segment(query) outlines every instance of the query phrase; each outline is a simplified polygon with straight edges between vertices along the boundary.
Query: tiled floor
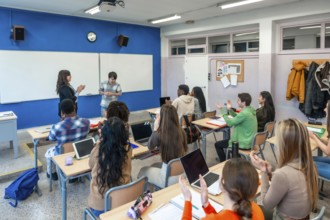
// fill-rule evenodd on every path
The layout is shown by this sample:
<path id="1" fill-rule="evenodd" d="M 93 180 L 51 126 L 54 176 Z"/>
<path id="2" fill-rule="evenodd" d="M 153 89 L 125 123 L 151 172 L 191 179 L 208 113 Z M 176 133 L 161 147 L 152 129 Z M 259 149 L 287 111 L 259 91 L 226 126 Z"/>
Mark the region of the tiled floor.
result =
<path id="1" fill-rule="evenodd" d="M 49 185 L 45 170 L 45 162 L 44 153 L 50 145 L 38 147 L 38 157 L 43 164 L 43 168 L 39 175 L 40 177 L 39 186 L 43 194 L 40 198 L 35 192 L 27 200 L 18 202 L 18 207 L 14 208 L 9 205 L 5 199 L 0 199 L 0 219 L 61 219 L 61 215 L 62 211 L 61 206 L 61 196 L 58 181 L 53 184 L 53 191 L 49 193 Z M 85 179 L 84 183 L 67 184 L 67 219 L 82 219 L 83 210 L 87 205 L 87 198 L 89 191 L 89 181 Z M 17 159 L 7 159 L 11 158 L 12 150 L 5 147 L 0 142 L 0 165 L 1 169 L 0 173 L 6 172 L 7 168 L 13 170 L 27 166 L 33 165 L 33 161 L 26 151 L 22 144 L 27 142 L 31 142 L 31 137 L 27 134 L 26 130 L 20 130 L 18 133 L 20 145 L 20 157 Z M 143 160 L 133 160 L 132 165 L 132 176 L 134 180 L 141 167 L 153 164 L 154 163 L 160 161 L 159 155 Z M 211 166 L 217 163 L 215 151 L 213 145 L 215 141 L 213 135 L 208 135 L 207 140 L 207 164 Z M 0 176 L 0 191 L 2 192 L 1 197 L 3 198 L 4 189 L 8 186 L 17 175 L 10 175 L 4 178 Z M 148 119 L 149 115 L 142 112 L 131 113 L 130 120 L 132 121 Z M 324 204 L 327 208 L 324 220 L 325 219 L 330 219 L 330 208 L 329 199 L 319 200 L 319 208 Z M 272 153 L 266 149 L 265 155 L 267 159 L 274 163 Z M 329 197 L 330 194 L 330 183 L 325 183 L 325 191 Z M 4 169 L 3 164 L 7 163 L 11 160 L 11 165 Z M 217 134 L 217 140 L 222 139 L 221 134 Z M 192 150 L 194 146 L 190 146 L 190 150 Z"/>

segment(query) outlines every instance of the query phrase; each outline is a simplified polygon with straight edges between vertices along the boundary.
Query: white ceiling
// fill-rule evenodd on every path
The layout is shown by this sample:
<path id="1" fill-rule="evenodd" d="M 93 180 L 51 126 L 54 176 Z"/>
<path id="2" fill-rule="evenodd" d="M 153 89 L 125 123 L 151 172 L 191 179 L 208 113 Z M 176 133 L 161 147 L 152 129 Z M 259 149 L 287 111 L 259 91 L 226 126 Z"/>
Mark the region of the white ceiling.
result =
<path id="1" fill-rule="evenodd" d="M 163 26 L 185 22 L 189 20 L 194 20 L 194 21 L 236 13 L 256 9 L 261 9 L 266 7 L 270 7 L 282 4 L 288 4 L 300 1 L 313 1 L 311 0 L 269 0 L 235 8 L 223 10 L 216 6 L 217 4 L 227 2 L 229 0 L 125 0 L 125 9 L 119 6 L 115 7 L 113 11 L 107 12 L 103 12 L 93 15 L 85 14 L 83 11 L 98 4 L 99 0 L 0 0 L 0 6 L 6 7 L 45 12 L 82 17 L 105 20 L 153 26 Z M 155 25 L 151 25 L 147 20 L 169 16 L 176 14 L 180 14 L 182 19 Z"/>

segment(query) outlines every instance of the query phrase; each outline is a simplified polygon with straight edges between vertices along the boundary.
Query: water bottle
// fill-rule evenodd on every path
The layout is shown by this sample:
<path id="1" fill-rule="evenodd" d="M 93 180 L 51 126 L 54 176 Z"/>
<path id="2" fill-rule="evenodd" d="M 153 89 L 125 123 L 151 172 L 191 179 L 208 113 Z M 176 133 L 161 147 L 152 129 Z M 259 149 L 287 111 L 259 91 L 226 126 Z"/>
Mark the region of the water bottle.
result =
<path id="1" fill-rule="evenodd" d="M 235 142 L 232 142 L 232 158 L 238 158 L 239 156 L 239 152 L 238 154 L 239 150 L 239 143 L 237 141 L 233 141 Z"/>

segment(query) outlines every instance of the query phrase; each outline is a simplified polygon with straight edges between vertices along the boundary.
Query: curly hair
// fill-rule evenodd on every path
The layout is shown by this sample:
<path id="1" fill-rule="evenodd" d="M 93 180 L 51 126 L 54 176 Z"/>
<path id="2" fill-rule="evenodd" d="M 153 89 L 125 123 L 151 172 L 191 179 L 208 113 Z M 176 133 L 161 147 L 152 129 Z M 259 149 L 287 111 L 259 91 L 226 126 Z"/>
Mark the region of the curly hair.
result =
<path id="1" fill-rule="evenodd" d="M 115 116 L 121 119 L 122 120 L 126 123 L 128 122 L 129 116 L 129 110 L 125 103 L 120 101 L 112 101 L 107 108 L 106 115 L 107 118 L 113 117 Z"/>
<path id="2" fill-rule="evenodd" d="M 112 117 L 107 120 L 102 130 L 102 139 L 100 143 L 98 158 L 99 168 L 98 166 L 96 181 L 99 187 L 98 189 L 100 194 L 104 195 L 105 191 L 110 188 L 121 185 L 124 183 L 123 171 L 122 170 L 124 166 L 127 162 L 128 157 L 127 154 L 129 150 L 127 147 L 129 143 L 128 141 L 129 137 L 127 132 L 123 121 L 117 117 Z"/>

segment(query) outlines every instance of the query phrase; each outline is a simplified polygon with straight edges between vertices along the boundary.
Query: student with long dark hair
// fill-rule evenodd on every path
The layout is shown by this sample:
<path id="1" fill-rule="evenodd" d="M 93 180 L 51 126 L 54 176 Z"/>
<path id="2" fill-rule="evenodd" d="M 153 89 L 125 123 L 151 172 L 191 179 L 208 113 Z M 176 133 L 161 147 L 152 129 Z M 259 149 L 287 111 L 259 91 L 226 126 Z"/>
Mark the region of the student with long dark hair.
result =
<path id="1" fill-rule="evenodd" d="M 190 95 L 195 97 L 198 101 L 200 109 L 201 109 L 201 113 L 207 112 L 206 111 L 206 103 L 204 94 L 201 88 L 199 87 L 194 87 L 191 92 Z"/>
<path id="2" fill-rule="evenodd" d="M 272 175 L 272 167 L 268 162 L 261 159 L 252 152 L 250 156 L 252 164 L 261 171 L 261 196 L 262 203 L 266 210 L 271 210 L 275 208 L 273 220 L 298 220 L 309 219 L 309 215 L 311 211 L 316 209 L 318 198 L 317 171 L 313 160 L 308 132 L 306 126 L 296 119 L 287 119 L 278 123 L 276 130 L 276 142 L 278 158 L 278 167 Z M 271 185 L 269 180 L 271 177 Z"/>
<path id="3" fill-rule="evenodd" d="M 256 110 L 257 121 L 258 123 L 258 132 L 263 132 L 266 124 L 267 123 L 275 120 L 275 108 L 271 94 L 267 91 L 261 91 L 258 100 L 260 106 L 261 107 Z"/>
<path id="4" fill-rule="evenodd" d="M 61 70 L 60 72 L 59 70 L 58 77 L 56 87 L 56 91 L 59 96 L 59 103 L 61 103 L 64 99 L 71 99 L 75 104 L 75 111 L 77 114 L 78 107 L 77 103 L 77 99 L 79 95 L 80 92 L 85 89 L 85 85 L 82 85 L 78 86 L 76 90 L 74 89 L 70 83 L 72 78 L 70 71 L 66 70 Z M 61 118 L 61 115 L 60 104 L 58 106 L 58 114 Z"/>
<path id="5" fill-rule="evenodd" d="M 105 123 L 102 129 L 101 139 L 100 143 L 95 146 L 91 153 L 89 161 L 89 165 L 91 169 L 92 178 L 90 184 L 90 193 L 88 199 L 88 205 L 96 216 L 99 216 L 104 210 L 104 195 L 108 189 L 129 183 L 131 175 L 131 164 L 132 150 L 129 144 L 129 138 L 127 130 L 125 127 L 125 123 L 118 117 L 110 117 Z"/>
<path id="6" fill-rule="evenodd" d="M 206 182 L 200 174 L 201 190 L 201 202 L 206 216 L 201 219 L 208 220 L 239 220 L 243 219 L 250 220 L 263 220 L 264 216 L 260 207 L 255 203 L 253 201 L 258 188 L 258 174 L 256 170 L 249 161 L 239 158 L 235 158 L 227 161 L 223 169 L 220 184 L 224 197 L 224 206 L 222 211 L 218 213 L 214 209 L 209 202 L 208 197 L 208 192 Z M 184 212 L 183 213 L 182 220 L 192 220 L 192 209 L 193 205 L 191 202 L 191 193 L 187 185 L 187 181 L 181 176 L 179 181 L 182 193 L 185 200 Z"/>
<path id="7" fill-rule="evenodd" d="M 178 115 L 175 107 L 169 104 L 164 104 L 161 108 L 160 115 L 158 115 L 155 121 L 154 127 L 154 131 L 151 136 L 148 142 L 148 148 L 152 150 L 159 146 L 162 163 L 161 168 L 153 166 L 144 167 L 139 171 L 138 177 L 144 176 L 148 176 L 148 182 L 161 188 L 164 188 L 165 184 L 165 172 L 169 161 L 184 156 L 187 150 L 187 145 L 186 141 L 185 132 L 179 124 Z M 169 181 L 169 185 L 170 185 L 178 181 L 178 177 L 174 177 Z"/>

